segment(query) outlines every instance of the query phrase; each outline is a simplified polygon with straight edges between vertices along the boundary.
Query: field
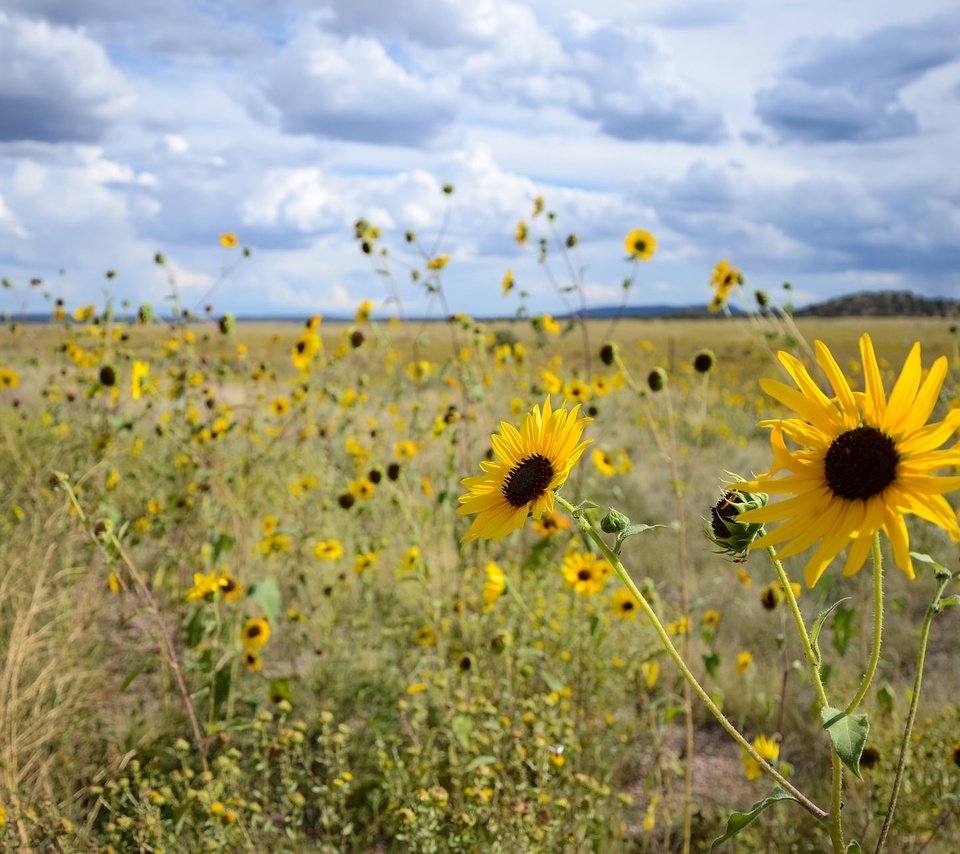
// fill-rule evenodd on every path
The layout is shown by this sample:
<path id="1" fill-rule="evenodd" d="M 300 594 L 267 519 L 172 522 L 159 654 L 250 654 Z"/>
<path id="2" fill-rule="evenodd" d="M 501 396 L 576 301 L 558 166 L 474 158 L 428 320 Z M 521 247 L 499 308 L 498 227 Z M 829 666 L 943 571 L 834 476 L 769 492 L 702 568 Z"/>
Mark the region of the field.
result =
<path id="1" fill-rule="evenodd" d="M 353 323 L 234 324 L 231 318 L 123 323 L 95 311 L 43 325 L 6 325 L 0 342 L 0 849 L 27 851 L 706 851 L 735 810 L 745 811 L 772 792 L 771 769 L 832 819 L 784 797 L 743 829 L 726 851 L 824 851 L 836 846 L 841 757 L 843 839 L 876 846 L 896 777 L 900 802 L 884 833 L 891 852 L 951 852 L 960 829 L 960 678 L 953 669 L 959 608 L 927 609 L 939 585 L 931 565 L 915 558 L 915 580 L 899 570 L 884 535 L 882 647 L 877 647 L 872 561 L 848 578 L 840 555 L 812 588 L 803 583 L 808 552 L 784 559 L 789 594 L 764 547 L 734 557 L 706 536 L 727 485 L 773 467 L 768 418 L 793 417 L 758 385 L 762 377 L 790 382 L 773 357 L 780 348 L 796 353 L 825 390 L 808 348 L 822 338 L 856 391 L 865 385 L 857 338 L 871 333 L 888 396 L 914 341 L 922 341 L 924 371 L 943 355 L 951 366 L 929 421 L 950 419 L 960 400 L 957 336 L 946 319 L 794 321 L 786 314 L 682 321 L 599 321 L 563 326 L 457 318 L 433 323 L 373 321 L 362 308 Z M 549 398 L 555 408 L 580 404 L 588 446 L 570 468 L 555 509 L 496 540 L 456 508 L 483 462 L 501 457 L 500 422 L 518 426 Z M 957 548 L 942 524 L 908 514 L 909 548 L 953 569 Z M 711 701 L 759 753 L 764 767 L 731 738 L 677 668 L 665 636 Z M 850 745 L 833 750 L 821 716 L 821 687 L 846 715 Z M 815 677 L 790 605 L 795 600 L 822 659 Z M 611 507 L 648 529 L 618 540 Z M 912 708 L 920 648 L 927 655 L 922 694 Z M 909 722 L 909 762 L 897 773 L 900 738 Z M 618 555 L 644 606 L 610 563 Z M 944 607 L 959 587 L 942 569 Z M 846 708 L 860 685 L 866 689 L 858 709 Z"/>

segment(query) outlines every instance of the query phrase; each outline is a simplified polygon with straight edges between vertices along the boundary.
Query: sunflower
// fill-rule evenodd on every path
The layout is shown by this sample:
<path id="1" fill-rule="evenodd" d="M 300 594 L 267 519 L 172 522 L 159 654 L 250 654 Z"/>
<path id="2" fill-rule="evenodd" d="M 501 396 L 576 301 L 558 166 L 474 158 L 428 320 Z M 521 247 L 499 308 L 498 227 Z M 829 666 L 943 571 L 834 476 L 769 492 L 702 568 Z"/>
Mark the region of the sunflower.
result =
<path id="1" fill-rule="evenodd" d="M 656 239 L 648 232 L 642 229 L 636 229 L 629 232 L 624 241 L 625 249 L 633 260 L 647 260 L 652 257 L 656 249 Z"/>
<path id="2" fill-rule="evenodd" d="M 613 616 L 619 619 L 635 619 L 639 608 L 639 604 L 632 592 L 625 588 L 618 588 L 610 598 L 609 604 L 609 608 Z"/>
<path id="3" fill-rule="evenodd" d="M 266 644 L 270 637 L 271 630 L 269 621 L 265 618 L 248 619 L 244 625 L 241 632 L 241 639 L 245 652 L 256 652 Z"/>
<path id="4" fill-rule="evenodd" d="M 774 466 L 754 481 L 732 487 L 793 496 L 785 500 L 738 515 L 738 521 L 783 523 L 755 541 L 750 548 L 787 544 L 778 552 L 781 559 L 795 555 L 820 542 L 805 566 L 804 578 L 809 588 L 815 585 L 831 562 L 849 545 L 843 573 L 850 576 L 862 568 L 876 531 L 883 531 L 891 542 L 895 562 L 911 579 L 914 575 L 904 514 L 911 513 L 945 529 L 953 540 L 960 540 L 957 516 L 942 494 L 960 488 L 960 477 L 938 477 L 930 472 L 945 466 L 960 465 L 960 449 L 936 450 L 952 437 L 960 423 L 960 410 L 951 410 L 944 421 L 927 425 L 947 372 L 947 357 L 939 357 L 921 382 L 921 343 L 914 343 L 888 401 L 870 336 L 864 333 L 859 342 L 866 390 L 855 394 L 829 350 L 820 340 L 815 342 L 817 361 L 833 387 L 834 397 L 828 397 L 813 381 L 804 366 L 793 356 L 781 351 L 777 357 L 800 391 L 776 380 L 760 380 L 765 392 L 794 411 L 799 417 L 761 421 L 759 426 L 770 427 Z M 776 479 L 772 476 L 785 468 L 789 475 Z M 800 447 L 788 449 L 786 438 Z"/>
<path id="5" fill-rule="evenodd" d="M 591 553 L 582 554 L 574 552 L 567 555 L 562 566 L 562 573 L 566 582 L 571 585 L 576 593 L 585 596 L 591 596 L 603 589 L 607 579 L 612 573 L 612 568 L 607 561 Z"/>
<path id="6" fill-rule="evenodd" d="M 761 734 L 753 740 L 753 746 L 764 761 L 775 766 L 779 758 L 780 746 L 778 742 Z M 748 755 L 743 755 L 742 761 L 747 779 L 752 781 L 763 777 L 763 772 L 759 764 L 754 758 Z"/>
<path id="7" fill-rule="evenodd" d="M 574 464 L 578 461 L 589 441 L 580 441 L 584 427 L 591 419 L 579 417 L 579 404 L 569 411 L 564 408 L 553 410 L 548 396 L 542 407 L 536 406 L 524 417 L 519 430 L 507 422 L 500 422 L 500 432 L 490 437 L 496 459 L 480 462 L 483 474 L 463 479 L 462 484 L 469 492 L 459 497 L 458 515 L 477 515 L 462 541 L 468 542 L 481 538 L 498 540 L 524 525 L 527 515 L 539 520 L 545 512 L 553 512 L 555 492 L 566 480 Z"/>

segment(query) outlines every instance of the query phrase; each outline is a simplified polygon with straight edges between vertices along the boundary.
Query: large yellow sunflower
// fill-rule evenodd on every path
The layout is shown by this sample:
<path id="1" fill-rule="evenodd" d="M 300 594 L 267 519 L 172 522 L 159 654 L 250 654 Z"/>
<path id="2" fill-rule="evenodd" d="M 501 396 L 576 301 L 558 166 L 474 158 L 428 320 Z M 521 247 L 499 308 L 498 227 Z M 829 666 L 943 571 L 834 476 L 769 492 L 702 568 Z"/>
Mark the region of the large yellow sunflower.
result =
<path id="1" fill-rule="evenodd" d="M 591 419 L 578 417 L 580 408 L 553 410 L 548 396 L 541 409 L 537 405 L 524 417 L 519 430 L 507 422 L 500 422 L 500 432 L 490 437 L 496 459 L 481 462 L 482 475 L 464 478 L 461 484 L 469 491 L 460 497 L 460 506 L 457 511 L 460 515 L 477 515 L 463 539 L 465 543 L 480 538 L 498 540 L 524 525 L 528 514 L 537 519 L 554 509 L 555 490 L 565 482 L 573 466 L 579 459 L 589 441 L 580 441 L 584 427 Z"/>
<path id="2" fill-rule="evenodd" d="M 774 466 L 752 482 L 734 484 L 731 488 L 793 496 L 738 515 L 738 521 L 782 524 L 752 543 L 751 548 L 788 544 L 777 551 L 782 559 L 804 551 L 820 541 L 804 568 L 806 585 L 813 587 L 831 562 L 849 545 L 843 573 L 851 576 L 863 566 L 876 531 L 882 530 L 891 542 L 895 562 L 911 579 L 914 575 L 904 514 L 911 513 L 945 529 L 953 540 L 960 540 L 957 515 L 942 494 L 960 488 L 960 477 L 935 476 L 931 472 L 942 467 L 960 465 L 960 445 L 938 451 L 960 426 L 960 410 L 952 409 L 942 422 L 928 424 L 948 369 L 946 356 L 938 358 L 923 379 L 920 342 L 914 343 L 888 400 L 870 337 L 864 333 L 859 342 L 866 390 L 854 393 L 830 351 L 821 341 L 815 341 L 816 359 L 833 388 L 833 398 L 822 392 L 796 357 L 782 351 L 777 356 L 798 389 L 776 380 L 761 379 L 763 391 L 795 412 L 798 417 L 760 421 L 759 426 L 770 427 Z M 773 478 L 785 469 L 787 476 Z M 798 447 L 788 448 L 787 438 Z"/>

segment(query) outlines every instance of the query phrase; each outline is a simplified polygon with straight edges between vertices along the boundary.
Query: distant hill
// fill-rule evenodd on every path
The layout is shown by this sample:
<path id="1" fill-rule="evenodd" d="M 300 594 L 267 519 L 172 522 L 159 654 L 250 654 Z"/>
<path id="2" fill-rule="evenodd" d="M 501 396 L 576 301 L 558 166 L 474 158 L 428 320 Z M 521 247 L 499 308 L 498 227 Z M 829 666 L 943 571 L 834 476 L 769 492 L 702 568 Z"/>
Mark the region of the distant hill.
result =
<path id="1" fill-rule="evenodd" d="M 795 310 L 794 315 L 800 317 L 884 316 L 909 317 L 925 316 L 944 317 L 960 315 L 960 301 L 946 298 L 928 298 L 916 295 L 908 291 L 879 291 L 875 292 L 863 292 L 836 298 Z"/>

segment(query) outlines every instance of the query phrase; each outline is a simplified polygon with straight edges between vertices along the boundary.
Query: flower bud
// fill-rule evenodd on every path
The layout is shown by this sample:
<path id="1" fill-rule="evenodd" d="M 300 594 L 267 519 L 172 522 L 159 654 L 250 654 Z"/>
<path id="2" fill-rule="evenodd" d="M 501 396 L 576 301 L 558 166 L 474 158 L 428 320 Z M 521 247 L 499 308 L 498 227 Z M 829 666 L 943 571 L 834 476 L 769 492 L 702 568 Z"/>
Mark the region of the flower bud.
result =
<path id="1" fill-rule="evenodd" d="M 648 386 L 652 392 L 659 392 L 663 390 L 667 383 L 667 375 L 665 370 L 660 367 L 655 367 L 649 374 L 647 380 Z"/>
<path id="2" fill-rule="evenodd" d="M 733 558 L 745 558 L 749 546 L 755 539 L 763 534 L 763 523 L 737 522 L 737 516 L 749 510 L 766 506 L 768 498 L 765 493 L 756 493 L 727 491 L 711 509 L 711 519 L 705 535 L 719 547 L 721 552 Z"/>
<path id="3" fill-rule="evenodd" d="M 607 343 L 602 346 L 599 353 L 602 363 L 607 366 L 613 365 L 617 351 L 617 345 L 612 343 Z"/>
<path id="4" fill-rule="evenodd" d="M 602 519 L 600 525 L 602 531 L 606 533 L 620 533 L 630 524 L 630 520 L 626 515 L 615 509 L 611 508 L 607 514 Z"/>
<path id="5" fill-rule="evenodd" d="M 708 372 L 714 367 L 716 360 L 715 354 L 710 349 L 703 349 L 696 354 L 693 361 L 693 366 L 696 372 L 703 374 Z"/>

